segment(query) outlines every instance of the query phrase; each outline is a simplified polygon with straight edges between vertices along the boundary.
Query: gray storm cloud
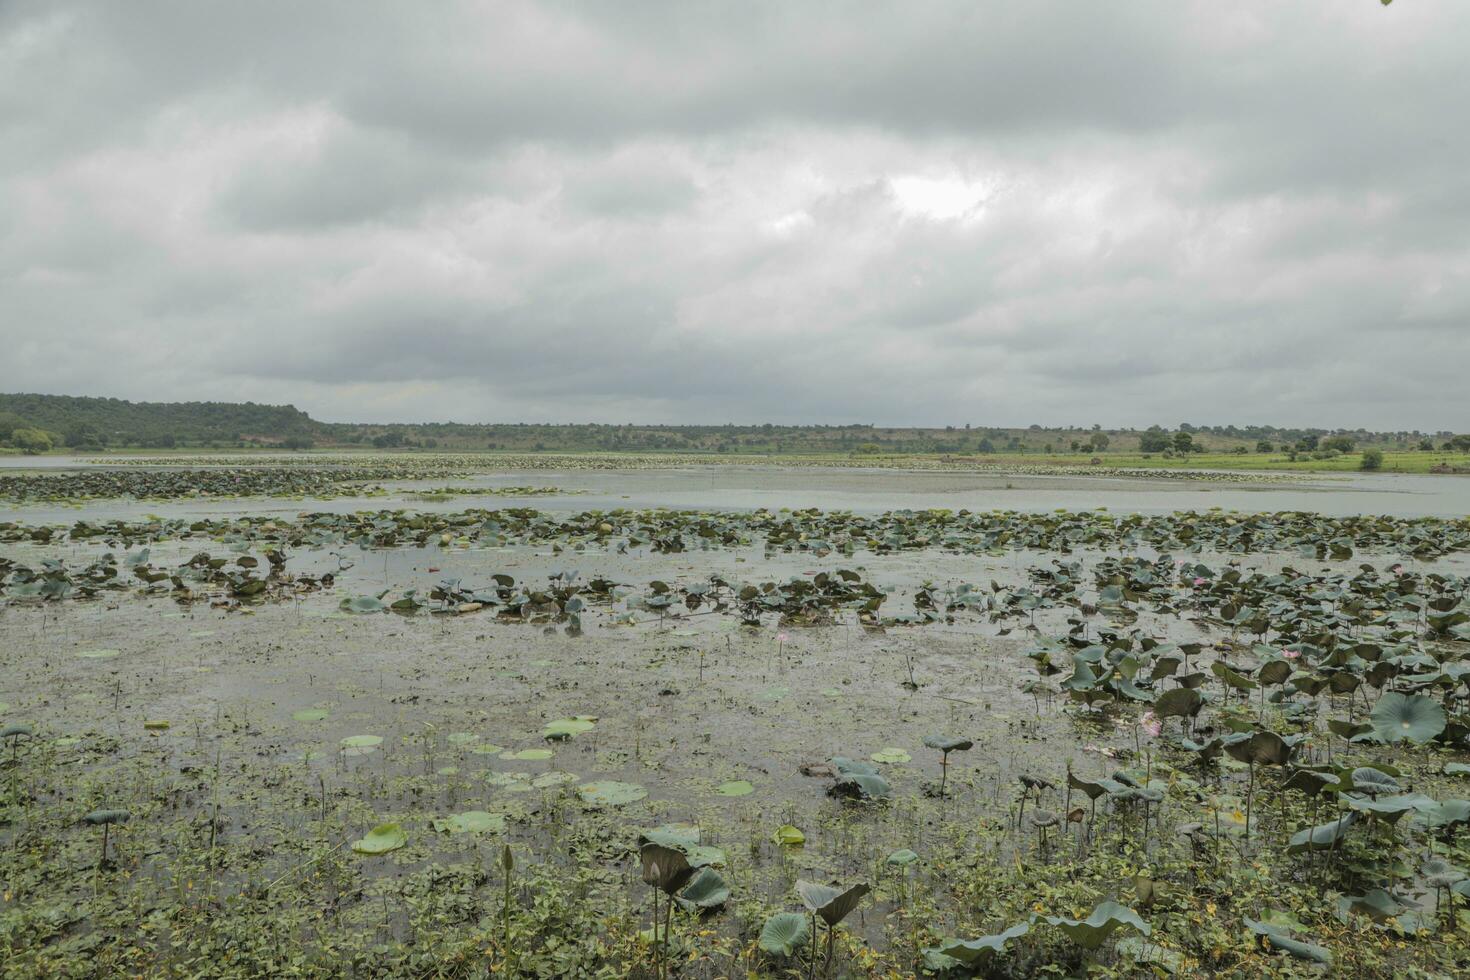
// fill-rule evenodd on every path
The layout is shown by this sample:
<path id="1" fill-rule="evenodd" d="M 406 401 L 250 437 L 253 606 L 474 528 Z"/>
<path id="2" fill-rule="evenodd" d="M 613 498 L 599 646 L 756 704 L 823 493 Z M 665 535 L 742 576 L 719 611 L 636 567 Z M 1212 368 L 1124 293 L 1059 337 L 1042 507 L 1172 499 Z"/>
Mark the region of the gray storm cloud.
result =
<path id="1" fill-rule="evenodd" d="M 1470 82 L 1470 6 L 1448 0 L 1275 2 L 794 4 L 10 2 L 0 13 L 0 390 L 293 402 L 325 419 L 1073 423 L 1257 422 L 1470 429 L 1470 400 L 1458 397 L 1470 358 L 1470 143 L 1461 102 Z"/>

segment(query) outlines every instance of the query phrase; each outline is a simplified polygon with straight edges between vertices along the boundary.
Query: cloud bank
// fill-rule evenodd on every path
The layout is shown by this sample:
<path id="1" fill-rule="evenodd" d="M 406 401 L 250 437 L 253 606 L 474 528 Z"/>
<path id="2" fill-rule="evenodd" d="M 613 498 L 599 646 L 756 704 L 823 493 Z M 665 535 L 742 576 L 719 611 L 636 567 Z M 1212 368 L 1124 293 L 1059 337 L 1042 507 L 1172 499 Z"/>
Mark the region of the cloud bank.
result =
<path id="1" fill-rule="evenodd" d="M 326 420 L 1149 424 L 1187 421 L 1470 430 L 1470 140 L 1461 93 L 1470 90 L 1470 6 L 1449 0 L 1272 2 L 1010 3 L 312 3 L 14 1 L 0 5 L 0 389 L 166 400 L 203 398 L 293 403 Z"/>

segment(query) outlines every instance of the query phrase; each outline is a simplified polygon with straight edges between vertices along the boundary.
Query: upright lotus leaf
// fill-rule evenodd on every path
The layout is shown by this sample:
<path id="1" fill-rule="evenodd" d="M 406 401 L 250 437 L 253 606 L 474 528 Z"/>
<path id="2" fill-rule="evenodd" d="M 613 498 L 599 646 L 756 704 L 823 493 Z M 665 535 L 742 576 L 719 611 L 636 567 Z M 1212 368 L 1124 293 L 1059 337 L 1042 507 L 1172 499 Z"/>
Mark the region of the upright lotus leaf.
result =
<path id="1" fill-rule="evenodd" d="M 1396 692 L 1387 692 L 1380 697 L 1370 715 L 1375 735 L 1383 741 L 1392 743 L 1405 740 L 1420 744 L 1428 742 L 1444 731 L 1446 724 L 1445 712 L 1438 702 L 1424 695 L 1406 695 Z"/>
<path id="2" fill-rule="evenodd" d="M 1429 829 L 1440 829 L 1470 823 L 1470 800 L 1458 799 L 1448 799 L 1417 808 L 1417 816 Z"/>
<path id="3" fill-rule="evenodd" d="M 730 890 L 723 878 L 713 868 L 705 867 L 697 872 L 687 885 L 675 898 L 679 905 L 689 911 L 714 909 L 723 905 L 730 899 Z"/>
<path id="4" fill-rule="evenodd" d="M 1421 868 L 1421 873 L 1424 877 L 1426 884 L 1433 888 L 1447 888 L 1467 879 L 1467 875 L 1464 871 L 1440 857 L 1434 857 L 1427 861 Z"/>
<path id="5" fill-rule="evenodd" d="M 1292 752 L 1292 746 L 1279 735 L 1268 731 L 1259 731 L 1242 740 L 1227 740 L 1224 746 L 1226 752 L 1239 762 L 1282 766 L 1286 764 Z"/>
<path id="6" fill-rule="evenodd" d="M 378 855 L 398 849 L 406 845 L 408 839 L 406 831 L 396 822 L 377 825 L 363 838 L 353 842 L 351 847 L 354 852 L 367 855 Z"/>
<path id="7" fill-rule="evenodd" d="M 1031 925 L 1030 921 L 1024 921 L 998 934 L 983 936 L 973 940 L 962 941 L 957 939 L 947 940 L 937 948 L 940 953 L 969 967 L 976 968 L 982 966 L 995 956 L 1004 952 L 1009 941 L 1025 935 L 1029 932 Z"/>
<path id="8" fill-rule="evenodd" d="M 1370 767 L 1358 767 L 1351 771 L 1351 790 L 1373 796 L 1383 793 L 1396 793 L 1401 789 L 1400 785 L 1394 777 L 1376 768 Z"/>
<path id="9" fill-rule="evenodd" d="M 669 824 L 660 827 L 642 831 L 639 838 L 639 844 L 656 843 L 683 853 L 691 866 L 697 869 L 710 865 L 724 865 L 726 858 L 725 853 L 719 848 L 701 844 L 701 830 L 696 826 L 685 824 Z"/>
<path id="10" fill-rule="evenodd" d="M 354 614 L 368 614 L 386 612 L 388 607 L 379 599 L 371 596 L 357 596 L 342 599 L 339 604 L 339 609 L 343 612 Z"/>
<path id="11" fill-rule="evenodd" d="M 1330 966 L 1332 962 L 1331 954 L 1323 947 L 1294 939 L 1285 927 L 1258 921 L 1246 916 L 1242 918 L 1251 932 L 1261 937 L 1269 945 L 1299 958 Z"/>
<path id="12" fill-rule="evenodd" d="M 688 862 L 682 851 L 655 843 L 647 843 L 640 848 L 643 882 L 671 895 L 690 881 L 695 870 Z"/>
<path id="13" fill-rule="evenodd" d="M 1346 833 L 1359 819 L 1359 814 L 1355 811 L 1348 811 L 1332 821 L 1300 831 L 1291 837 L 1287 849 L 1289 854 L 1296 854 L 1318 850 L 1327 850 L 1333 848 L 1345 837 Z"/>
<path id="14" fill-rule="evenodd" d="M 953 751 L 969 751 L 973 746 L 973 741 L 966 738 L 956 737 L 928 736 L 923 739 L 923 744 L 927 747 L 935 749 L 947 754 Z"/>
<path id="15" fill-rule="evenodd" d="M 833 927 L 850 913 L 870 890 L 870 886 L 865 883 L 860 883 L 841 891 L 814 882 L 798 879 L 795 884 L 798 895 L 806 907 L 824 920 L 829 927 Z"/>
<path id="16" fill-rule="evenodd" d="M 1198 714 L 1205 700 L 1199 691 L 1189 688 L 1179 687 L 1164 692 L 1157 697 L 1154 706 L 1154 713 L 1158 718 L 1179 717 L 1192 717 Z"/>
<path id="17" fill-rule="evenodd" d="M 1228 686 L 1237 690 L 1244 691 L 1254 690 L 1258 686 L 1256 682 L 1228 665 L 1221 661 L 1216 661 L 1211 666 L 1211 671 Z"/>
<path id="18" fill-rule="evenodd" d="M 108 825 L 127 822 L 131 817 L 130 811 L 123 809 L 98 809 L 90 812 L 83 817 L 83 822 L 89 825 L 96 826 Z"/>
<path id="19" fill-rule="evenodd" d="M 1326 791 L 1341 789 L 1338 777 L 1335 773 L 1311 768 L 1295 768 L 1281 784 L 1282 789 L 1300 791 L 1306 795 L 1315 797 Z"/>
<path id="20" fill-rule="evenodd" d="M 1342 801 L 1354 811 L 1371 813 L 1380 818 L 1392 823 L 1410 811 L 1435 806 L 1437 802 L 1422 794 L 1409 793 L 1379 798 L 1363 798 L 1350 794 L 1342 796 Z"/>
<path id="21" fill-rule="evenodd" d="M 896 850 L 889 854 L 885 862 L 888 866 L 899 867 L 904 867 L 917 862 L 921 859 L 917 853 L 910 849 L 905 848 Z"/>
<path id="22" fill-rule="evenodd" d="M 1114 930 L 1122 926 L 1129 926 L 1147 937 L 1151 932 L 1151 926 L 1142 920 L 1134 910 L 1112 901 L 1105 901 L 1097 905 L 1086 920 L 1076 920 L 1063 917 L 1049 916 L 1044 919 L 1047 923 L 1058 928 L 1071 940 L 1086 949 L 1094 949 L 1100 946 Z"/>
<path id="23" fill-rule="evenodd" d="M 806 915 L 795 912 L 782 912 L 774 915 L 767 919 L 763 926 L 758 939 L 759 948 L 768 954 L 780 956 L 791 956 L 798 949 L 807 945 L 811 938 L 810 926 Z"/>

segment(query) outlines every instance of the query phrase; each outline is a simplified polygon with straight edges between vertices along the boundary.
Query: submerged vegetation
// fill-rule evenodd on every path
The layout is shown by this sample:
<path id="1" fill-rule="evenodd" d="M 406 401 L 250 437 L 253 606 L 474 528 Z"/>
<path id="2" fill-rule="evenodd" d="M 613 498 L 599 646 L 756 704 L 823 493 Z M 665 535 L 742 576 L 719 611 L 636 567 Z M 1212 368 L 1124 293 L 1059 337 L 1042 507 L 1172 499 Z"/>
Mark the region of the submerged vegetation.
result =
<path id="1" fill-rule="evenodd" d="M 15 976 L 945 976 L 1456 975 L 1470 967 L 1470 520 L 1199 510 L 1178 513 L 607 509 L 561 512 L 514 508 L 87 519 L 63 525 L 0 522 L 0 641 L 8 660 L 0 698 L 0 946 Z M 190 468 L 169 476 L 185 492 L 209 485 Z"/>

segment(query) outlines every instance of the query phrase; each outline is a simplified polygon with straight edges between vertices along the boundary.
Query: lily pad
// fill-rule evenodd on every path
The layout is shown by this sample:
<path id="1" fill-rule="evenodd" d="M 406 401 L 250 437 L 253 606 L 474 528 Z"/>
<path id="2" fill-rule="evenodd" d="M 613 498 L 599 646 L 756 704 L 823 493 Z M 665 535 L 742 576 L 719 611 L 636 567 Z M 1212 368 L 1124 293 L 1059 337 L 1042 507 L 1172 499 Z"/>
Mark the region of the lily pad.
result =
<path id="1" fill-rule="evenodd" d="M 408 838 L 406 831 L 396 822 L 381 824 L 375 827 L 363 838 L 353 842 L 351 846 L 352 850 L 360 854 L 375 855 L 386 853 L 400 848 L 406 845 Z"/>
<path id="2" fill-rule="evenodd" d="M 886 764 L 898 764 L 911 762 L 911 755 L 903 749 L 898 747 L 886 747 L 871 755 L 873 761 Z"/>
<path id="3" fill-rule="evenodd" d="M 592 730 L 595 726 L 596 716 L 577 716 L 572 718 L 561 719 L 548 723 L 543 730 L 543 735 L 546 739 L 555 741 L 566 740 Z"/>
<path id="4" fill-rule="evenodd" d="M 787 824 L 778 828 L 773 835 L 773 841 L 783 846 L 803 846 L 806 839 L 804 833 L 793 825 Z"/>
<path id="5" fill-rule="evenodd" d="M 504 815 L 475 810 L 436 819 L 432 823 L 433 829 L 438 832 L 457 833 L 499 833 L 505 831 L 506 823 Z"/>
<path id="6" fill-rule="evenodd" d="M 377 751 L 377 747 L 383 742 L 383 737 L 374 735 L 356 735 L 343 738 L 340 743 L 343 754 L 349 756 L 365 755 Z"/>
<path id="7" fill-rule="evenodd" d="M 723 783 L 715 790 L 719 795 L 729 797 L 737 797 L 751 794 L 754 789 L 754 785 L 745 780 L 736 780 Z"/>
<path id="8" fill-rule="evenodd" d="M 509 761 L 540 761 L 553 758 L 554 752 L 549 749 L 536 749 L 525 749 L 514 752 L 503 753 L 499 758 Z"/>
<path id="9" fill-rule="evenodd" d="M 619 806 L 645 799 L 648 793 L 645 788 L 636 784 L 610 780 L 603 780 L 583 784 L 578 789 L 578 795 L 586 803 L 596 806 Z"/>
<path id="10" fill-rule="evenodd" d="M 120 651 L 115 649 L 89 649 L 76 652 L 78 657 L 89 659 L 108 659 L 116 657 L 120 655 Z"/>
<path id="11" fill-rule="evenodd" d="M 324 720 L 329 716 L 329 712 L 325 709 L 315 708 L 297 710 L 292 716 L 294 720 L 305 722 L 315 722 Z"/>

